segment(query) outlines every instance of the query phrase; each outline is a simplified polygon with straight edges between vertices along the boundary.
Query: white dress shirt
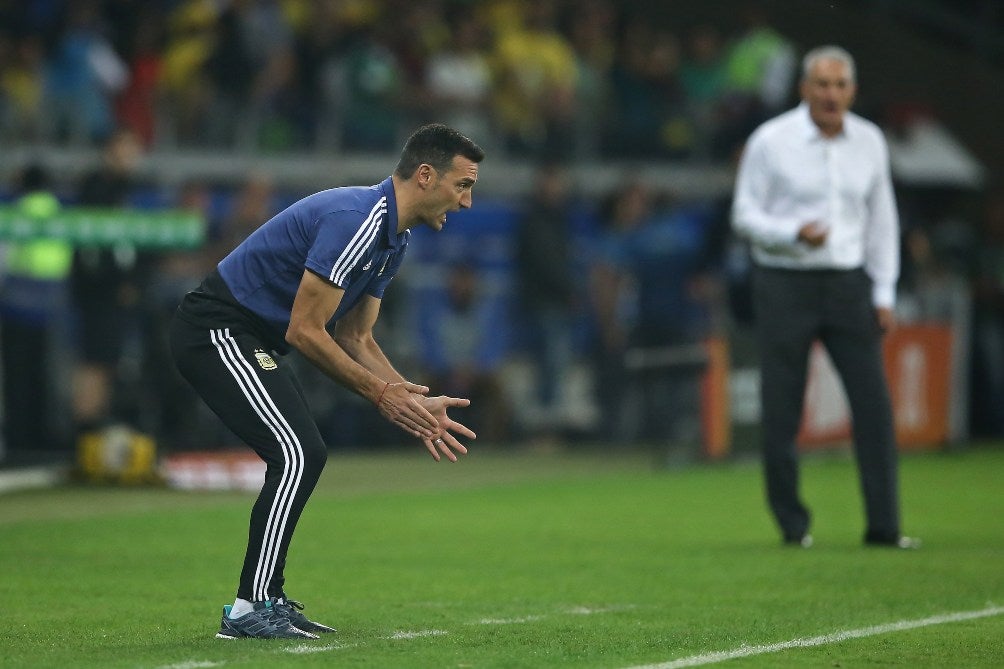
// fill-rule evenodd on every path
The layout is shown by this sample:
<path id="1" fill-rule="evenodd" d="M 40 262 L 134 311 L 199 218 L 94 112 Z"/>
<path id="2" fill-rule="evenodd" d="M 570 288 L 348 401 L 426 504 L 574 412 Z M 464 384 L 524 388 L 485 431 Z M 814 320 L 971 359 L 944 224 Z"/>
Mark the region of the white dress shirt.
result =
<path id="1" fill-rule="evenodd" d="M 810 118 L 808 106 L 804 103 L 766 122 L 750 136 L 739 165 L 732 213 L 734 230 L 750 241 L 754 260 L 761 266 L 796 269 L 850 269 L 863 267 L 873 281 L 873 301 L 876 307 L 893 307 L 900 262 L 899 225 L 889 166 L 888 149 L 882 131 L 874 124 L 851 112 L 846 113 L 842 133 L 827 139 Z M 796 240 L 800 227 L 815 220 L 830 228 L 825 243 L 816 249 Z"/>

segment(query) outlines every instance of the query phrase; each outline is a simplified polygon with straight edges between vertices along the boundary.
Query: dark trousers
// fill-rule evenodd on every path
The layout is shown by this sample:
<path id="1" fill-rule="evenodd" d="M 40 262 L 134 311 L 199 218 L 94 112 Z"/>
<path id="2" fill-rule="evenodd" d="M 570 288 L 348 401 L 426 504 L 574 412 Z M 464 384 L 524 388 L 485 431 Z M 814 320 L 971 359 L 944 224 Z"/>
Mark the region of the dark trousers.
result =
<path id="1" fill-rule="evenodd" d="M 811 515 L 800 498 L 796 437 L 801 420 L 809 354 L 812 343 L 818 339 L 824 345 L 842 381 L 849 402 L 853 426 L 852 435 L 866 515 L 866 539 L 883 541 L 899 537 L 897 458 L 892 411 L 882 358 L 880 330 L 871 298 L 872 283 L 864 270 L 834 270 L 802 271 L 759 268 L 754 273 L 754 301 L 761 366 L 761 390 L 764 468 L 769 505 L 785 538 L 797 539 L 808 531 Z"/>
<path id="2" fill-rule="evenodd" d="M 327 450 L 304 398 L 302 388 L 285 363 L 267 353 L 269 349 L 256 334 L 224 327 L 213 329 L 194 325 L 176 316 L 171 323 L 170 340 L 172 354 L 182 375 L 232 432 L 254 449 L 267 465 L 264 483 L 251 512 L 249 536 L 237 596 L 254 602 L 281 595 L 284 583 L 283 574 L 289 543 L 302 510 L 315 486 L 326 460 Z"/>
<path id="3" fill-rule="evenodd" d="M 5 320 L 0 335 L 0 360 L 2 364 L 3 395 L 4 401 L 3 421 L 4 433 L 7 448 L 22 453 L 52 451 L 56 445 L 50 428 L 52 420 L 51 405 L 52 360 L 49 328 L 45 326 L 23 323 L 13 320 Z"/>

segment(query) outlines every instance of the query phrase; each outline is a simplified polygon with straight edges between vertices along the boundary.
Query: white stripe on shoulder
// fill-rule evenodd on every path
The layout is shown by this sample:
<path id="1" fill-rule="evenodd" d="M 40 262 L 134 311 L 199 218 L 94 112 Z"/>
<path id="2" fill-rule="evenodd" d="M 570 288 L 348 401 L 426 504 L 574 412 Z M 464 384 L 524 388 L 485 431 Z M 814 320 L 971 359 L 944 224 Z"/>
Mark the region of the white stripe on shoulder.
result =
<path id="1" fill-rule="evenodd" d="M 382 197 L 376 203 L 363 223 L 356 232 L 333 266 L 328 278 L 334 283 L 340 284 L 363 255 L 365 250 L 376 237 L 381 225 L 383 216 L 387 210 L 387 202 L 386 197 Z"/>

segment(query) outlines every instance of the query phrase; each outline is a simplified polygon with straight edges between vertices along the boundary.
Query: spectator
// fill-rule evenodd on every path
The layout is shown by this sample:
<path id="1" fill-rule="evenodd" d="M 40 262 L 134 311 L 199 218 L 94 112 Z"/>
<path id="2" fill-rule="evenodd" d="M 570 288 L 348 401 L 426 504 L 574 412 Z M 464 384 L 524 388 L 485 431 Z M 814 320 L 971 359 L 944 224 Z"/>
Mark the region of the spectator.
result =
<path id="1" fill-rule="evenodd" d="M 214 263 L 221 259 L 231 249 L 241 242 L 266 220 L 270 218 L 276 213 L 275 192 L 273 183 L 270 177 L 262 173 L 251 173 L 247 178 L 233 198 L 228 213 L 223 219 L 210 244 L 210 254 L 214 259 Z"/>
<path id="2" fill-rule="evenodd" d="M 397 146 L 402 124 L 402 102 L 406 90 L 404 74 L 395 54 L 384 42 L 386 29 L 381 22 L 361 27 L 344 57 L 343 121 L 341 142 L 345 149 L 363 151 L 388 151 Z"/>
<path id="3" fill-rule="evenodd" d="M 727 77 L 725 54 L 722 37 L 715 25 L 701 24 L 691 29 L 687 36 L 685 53 L 680 70 L 680 86 L 687 105 L 690 120 L 695 130 L 696 155 L 704 160 L 711 160 L 711 142 L 721 121 L 721 108 Z"/>
<path id="4" fill-rule="evenodd" d="M 217 13 L 211 4 L 200 0 L 188 0 L 181 3 L 168 15 L 166 44 L 163 51 L 160 72 L 160 87 L 163 103 L 163 119 L 167 124 L 162 142 L 183 145 L 201 143 L 210 139 L 207 127 L 211 104 L 216 94 L 205 68 L 218 38 Z M 235 86 L 244 84 L 241 72 L 235 71 L 232 78 Z"/>
<path id="5" fill-rule="evenodd" d="M 353 27 L 338 11 L 343 8 L 340 4 L 326 3 L 314 6 L 294 43 L 295 55 L 295 66 L 290 86 L 295 87 L 294 99 L 299 100 L 304 114 L 303 122 L 307 136 L 311 138 L 313 147 L 321 151 L 337 146 L 341 137 L 342 96 L 340 78 L 342 74 L 341 64 Z"/>
<path id="6" fill-rule="evenodd" d="M 625 334 L 629 357 L 628 372 L 638 380 L 640 419 L 637 436 L 649 443 L 678 445 L 696 449 L 700 440 L 700 380 L 706 361 L 702 344 L 711 332 L 715 301 L 720 294 L 715 278 L 719 267 L 709 264 L 713 208 L 703 204 L 664 203 L 639 225 L 624 233 L 609 249 L 608 261 L 615 271 L 630 278 L 633 293 L 620 299 L 634 300 L 633 314 Z"/>
<path id="7" fill-rule="evenodd" d="M 44 115 L 43 94 L 44 51 L 40 39 L 34 35 L 11 37 L 0 34 L 0 137 L 8 137 L 13 140 L 37 140 L 41 138 Z"/>
<path id="8" fill-rule="evenodd" d="M 71 3 L 67 11 L 67 24 L 50 55 L 46 70 L 46 109 L 52 116 L 55 136 L 60 139 L 84 143 L 99 141 L 109 135 L 114 129 L 113 97 L 128 83 L 128 70 L 103 33 L 98 4 L 92 1 Z"/>
<path id="9" fill-rule="evenodd" d="M 752 131 L 762 122 L 781 111 L 791 100 L 797 65 L 797 58 L 793 45 L 770 24 L 763 6 L 755 1 L 748 3 L 742 14 L 746 30 L 731 47 L 726 64 L 727 75 L 723 124 L 715 144 L 715 159 L 730 159 Z"/>
<path id="10" fill-rule="evenodd" d="M 571 13 L 569 30 L 571 43 L 575 52 L 577 73 L 575 97 L 577 101 L 574 123 L 575 135 L 574 139 L 575 155 L 577 159 L 595 158 L 600 153 L 602 129 L 608 124 L 611 104 L 610 75 L 616 53 L 615 32 L 616 13 L 612 4 L 607 0 L 590 0 L 576 4 L 575 11 Z"/>
<path id="11" fill-rule="evenodd" d="M 572 131 L 576 110 L 576 63 L 575 54 L 567 38 L 556 29 L 556 7 L 553 0 L 538 0 L 527 6 L 522 26 L 499 35 L 494 52 L 495 75 L 494 104 L 499 129 L 508 149 L 518 155 L 567 157 L 571 151 L 573 136 Z"/>
<path id="12" fill-rule="evenodd" d="M 536 401 L 546 422 L 540 426 L 544 432 L 560 429 L 562 420 L 561 407 L 562 392 L 573 358 L 572 341 L 575 300 L 575 276 L 572 265 L 572 240 L 570 232 L 570 176 L 563 166 L 551 163 L 538 168 L 534 182 L 537 186 L 519 222 L 516 237 L 516 268 L 518 284 L 517 304 L 524 317 L 527 330 L 529 349 L 533 357 L 536 387 Z"/>
<path id="13" fill-rule="evenodd" d="M 129 72 L 128 83 L 116 100 L 116 113 L 119 124 L 133 131 L 145 148 L 151 148 L 155 140 L 157 119 L 156 114 L 160 81 L 161 59 L 163 36 L 159 17 L 147 9 L 138 20 L 135 26 L 135 33 L 129 36 L 129 47 L 125 61 Z"/>
<path id="14" fill-rule="evenodd" d="M 58 378 L 57 354 L 66 328 L 67 282 L 72 260 L 72 247 L 64 240 L 40 238 L 6 244 L 6 266 L 0 280 L 0 349 L 2 356 L 4 438 L 6 448 L 21 457 L 34 456 L 63 449 L 67 446 L 60 419 L 63 380 Z M 33 219 L 46 219 L 59 212 L 60 202 L 50 190 L 48 172 L 41 165 L 29 165 L 20 176 L 16 206 L 21 214 Z"/>
<path id="15" fill-rule="evenodd" d="M 592 250 L 589 283 L 597 334 L 593 359 L 596 398 L 601 417 L 598 437 L 611 441 L 629 441 L 638 435 L 638 418 L 633 414 L 638 404 L 625 364 L 630 327 L 636 317 L 635 285 L 631 274 L 623 271 L 618 252 L 626 239 L 652 216 L 653 197 L 648 187 L 638 180 L 626 181 L 603 202 L 599 217 L 601 230 Z"/>
<path id="16" fill-rule="evenodd" d="M 144 413 L 149 431 L 155 436 L 159 449 L 168 452 L 182 450 L 197 444 L 204 448 L 222 444 L 223 432 L 214 418 L 192 392 L 175 368 L 170 355 L 167 338 L 168 326 L 179 303 L 186 293 L 198 287 L 202 277 L 213 269 L 222 256 L 216 256 L 216 247 L 205 245 L 196 249 L 182 249 L 166 251 L 157 260 L 156 271 L 152 274 L 142 307 L 144 323 L 143 389 Z M 210 230 L 214 228 L 211 190 L 207 182 L 192 180 L 180 185 L 173 207 L 199 216 Z"/>
<path id="17" fill-rule="evenodd" d="M 990 437 L 1004 436 L 1004 191 L 998 188 L 987 195 L 980 227 L 981 235 L 973 283 L 974 324 L 973 377 L 973 425 L 974 433 Z"/>
<path id="18" fill-rule="evenodd" d="M 611 76 L 612 99 L 616 101 L 615 111 L 610 121 L 606 151 L 612 155 L 630 158 L 647 158 L 664 157 L 673 152 L 685 151 L 690 141 L 686 127 L 678 125 L 678 115 L 682 110 L 678 73 L 680 57 L 678 43 L 674 36 L 658 30 L 649 23 L 647 17 L 636 16 L 629 18 L 622 37 L 618 54 Z"/>
<path id="19" fill-rule="evenodd" d="M 461 10 L 452 17 L 452 38 L 445 48 L 432 54 L 427 61 L 425 73 L 425 84 L 429 100 L 429 111 L 431 116 L 471 136 L 489 137 L 491 128 L 489 102 L 492 89 L 492 74 L 487 54 L 482 46 L 488 40 L 487 30 L 476 12 L 470 9 Z"/>
<path id="20" fill-rule="evenodd" d="M 507 343 L 502 335 L 506 331 L 505 314 L 498 301 L 486 296 L 473 268 L 463 264 L 456 264 L 448 269 L 444 298 L 428 301 L 417 311 L 420 340 L 420 363 L 427 381 L 447 394 L 471 399 L 470 423 L 482 440 L 503 441 L 510 437 L 511 414 L 500 376 L 500 368 L 507 352 Z"/>
<path id="21" fill-rule="evenodd" d="M 151 265 L 130 242 L 124 242 L 110 247 L 80 247 L 75 250 L 72 277 L 72 299 L 79 330 L 79 363 L 75 374 L 74 391 L 75 417 L 80 431 L 87 432 L 106 425 L 111 421 L 124 419 L 124 408 L 114 406 L 115 398 L 127 402 L 137 399 L 135 394 L 122 392 L 121 386 L 125 379 L 119 372 L 126 353 L 136 349 L 141 327 L 141 298 Z M 130 130 L 118 130 L 105 144 L 102 166 L 84 176 L 77 199 L 81 206 L 119 208 L 127 206 L 130 193 L 135 186 L 135 171 L 142 156 L 140 143 Z"/>

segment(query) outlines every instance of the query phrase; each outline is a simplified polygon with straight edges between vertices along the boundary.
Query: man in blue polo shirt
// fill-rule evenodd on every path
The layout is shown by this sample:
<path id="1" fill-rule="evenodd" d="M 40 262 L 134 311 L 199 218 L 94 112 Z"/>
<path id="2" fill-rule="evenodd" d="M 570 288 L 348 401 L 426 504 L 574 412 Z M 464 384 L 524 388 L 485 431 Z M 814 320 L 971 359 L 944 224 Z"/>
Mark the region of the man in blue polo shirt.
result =
<path id="1" fill-rule="evenodd" d="M 372 335 L 383 293 L 403 261 L 412 228 L 422 224 L 441 231 L 448 212 L 470 207 L 483 150 L 468 138 L 444 125 L 432 124 L 420 128 L 408 139 L 393 175 L 375 186 L 334 188 L 304 198 L 267 221 L 219 263 L 217 270 L 183 300 L 169 330 L 172 352 L 180 372 L 221 420 L 267 463 L 265 481 L 252 510 L 248 545 L 234 605 L 225 605 L 218 638 L 317 638 L 317 632 L 333 632 L 333 628 L 308 620 L 300 611 L 303 605 L 285 596 L 283 570 L 291 534 L 325 464 L 327 450 L 294 376 L 278 356 L 294 348 L 335 381 L 373 402 L 385 418 L 420 440 L 437 461 L 444 455 L 453 462 L 467 450 L 457 437 L 476 438 L 469 428 L 447 417 L 447 408 L 468 406 L 469 399 L 427 396 L 428 388 L 408 382 L 393 367 Z"/>

